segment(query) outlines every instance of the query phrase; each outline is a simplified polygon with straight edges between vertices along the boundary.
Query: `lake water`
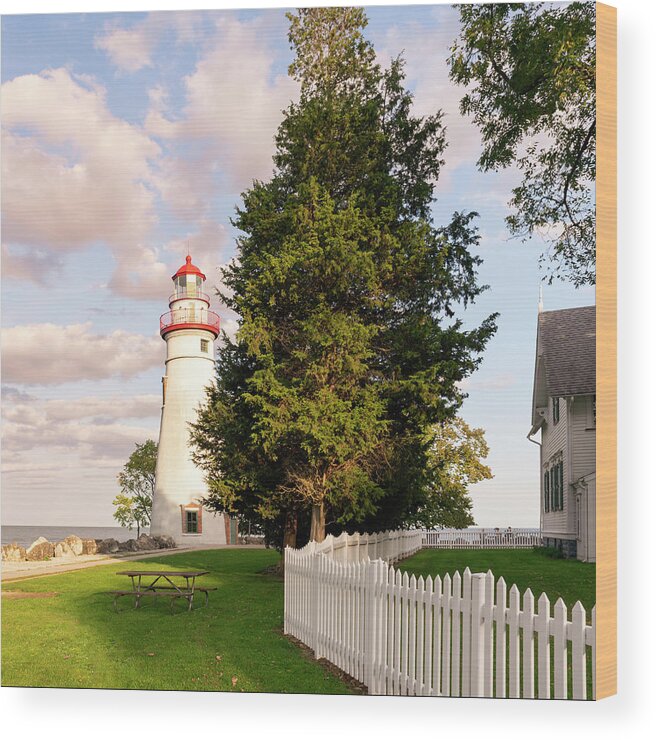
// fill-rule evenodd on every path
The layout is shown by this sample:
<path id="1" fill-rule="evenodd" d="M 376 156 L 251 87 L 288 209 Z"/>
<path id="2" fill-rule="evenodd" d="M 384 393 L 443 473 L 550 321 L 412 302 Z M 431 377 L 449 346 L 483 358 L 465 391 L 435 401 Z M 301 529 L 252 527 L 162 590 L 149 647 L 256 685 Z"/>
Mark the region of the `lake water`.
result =
<path id="1" fill-rule="evenodd" d="M 87 527 L 73 526 L 69 527 L 51 526 L 24 526 L 2 525 L 1 530 L 1 540 L 2 544 L 16 543 L 28 548 L 38 537 L 42 536 L 51 542 L 61 541 L 67 536 L 73 534 L 85 539 L 100 539 L 113 538 L 120 541 L 136 538 L 136 528 L 130 530 L 120 527 Z"/>

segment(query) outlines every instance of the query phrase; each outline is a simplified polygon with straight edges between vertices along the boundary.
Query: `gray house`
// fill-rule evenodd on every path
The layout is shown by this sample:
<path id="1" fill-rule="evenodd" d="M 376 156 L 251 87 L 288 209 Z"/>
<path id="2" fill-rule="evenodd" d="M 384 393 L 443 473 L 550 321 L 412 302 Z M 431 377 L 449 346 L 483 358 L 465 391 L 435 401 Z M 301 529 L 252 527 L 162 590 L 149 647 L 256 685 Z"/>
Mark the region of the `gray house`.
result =
<path id="1" fill-rule="evenodd" d="M 561 548 L 566 555 L 586 561 L 595 561 L 596 427 L 596 336 L 595 305 L 577 308 L 540 312 L 538 318 L 536 353 L 532 406 L 532 426 L 527 438 L 540 446 L 540 522 L 544 545 Z M 533 439 L 540 430 L 540 441 Z"/>

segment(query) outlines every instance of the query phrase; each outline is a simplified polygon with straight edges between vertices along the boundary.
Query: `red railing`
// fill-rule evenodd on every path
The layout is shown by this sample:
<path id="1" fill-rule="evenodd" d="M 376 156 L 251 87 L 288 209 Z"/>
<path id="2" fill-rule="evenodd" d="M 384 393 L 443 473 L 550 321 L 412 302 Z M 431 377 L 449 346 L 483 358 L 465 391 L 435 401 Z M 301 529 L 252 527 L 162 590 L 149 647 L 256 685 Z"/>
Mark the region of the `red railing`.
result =
<path id="1" fill-rule="evenodd" d="M 167 332 L 177 329 L 190 328 L 205 329 L 212 332 L 218 337 L 220 329 L 220 317 L 214 312 L 206 309 L 190 308 L 180 308 L 164 313 L 160 318 L 160 333 L 163 337 Z"/>
<path id="2" fill-rule="evenodd" d="M 176 300 L 197 299 L 205 301 L 209 307 L 210 299 L 208 295 L 200 291 L 196 290 L 183 289 L 178 291 L 170 296 L 169 300 L 169 304 Z"/>

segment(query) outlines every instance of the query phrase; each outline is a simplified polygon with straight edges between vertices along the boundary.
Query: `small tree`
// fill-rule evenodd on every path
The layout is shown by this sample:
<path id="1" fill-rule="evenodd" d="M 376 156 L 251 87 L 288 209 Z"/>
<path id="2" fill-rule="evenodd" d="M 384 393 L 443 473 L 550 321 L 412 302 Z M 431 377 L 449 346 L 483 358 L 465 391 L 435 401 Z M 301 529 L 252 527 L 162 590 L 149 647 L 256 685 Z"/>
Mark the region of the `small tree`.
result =
<path id="1" fill-rule="evenodd" d="M 489 448 L 485 440 L 483 428 L 470 428 L 461 417 L 456 418 L 435 428 L 435 433 L 429 457 L 430 465 L 427 504 L 421 515 L 421 524 L 428 528 L 439 526 L 462 528 L 476 524 L 471 514 L 472 502 L 468 492 L 471 485 L 493 477 L 491 469 L 481 461 L 489 455 Z"/>
<path id="2" fill-rule="evenodd" d="M 121 491 L 112 502 L 115 507 L 114 517 L 121 525 L 131 530 L 134 525 L 137 529 L 137 536 L 139 536 L 141 528 L 150 524 L 153 497 L 155 488 L 155 476 L 157 453 L 157 444 L 152 440 L 148 440 L 141 445 L 137 444 L 135 450 L 130 456 L 122 471 L 117 476 Z"/>

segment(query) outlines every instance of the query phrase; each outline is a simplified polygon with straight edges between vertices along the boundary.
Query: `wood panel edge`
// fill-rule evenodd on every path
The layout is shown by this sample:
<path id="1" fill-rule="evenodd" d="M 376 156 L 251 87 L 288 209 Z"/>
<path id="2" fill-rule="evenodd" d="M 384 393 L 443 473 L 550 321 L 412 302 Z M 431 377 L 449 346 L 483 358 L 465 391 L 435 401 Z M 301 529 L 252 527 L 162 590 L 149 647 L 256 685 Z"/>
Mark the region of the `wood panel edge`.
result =
<path id="1" fill-rule="evenodd" d="M 596 100 L 597 122 L 596 221 L 597 273 L 596 304 L 597 329 L 596 380 L 597 385 L 596 510 L 596 699 L 601 699 L 617 693 L 617 380 L 617 12 L 616 8 L 596 2 Z"/>

